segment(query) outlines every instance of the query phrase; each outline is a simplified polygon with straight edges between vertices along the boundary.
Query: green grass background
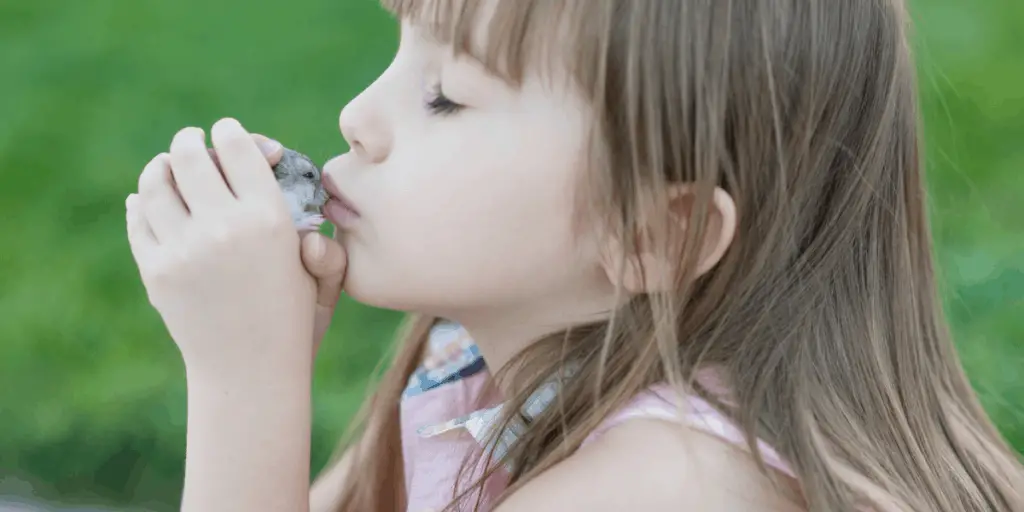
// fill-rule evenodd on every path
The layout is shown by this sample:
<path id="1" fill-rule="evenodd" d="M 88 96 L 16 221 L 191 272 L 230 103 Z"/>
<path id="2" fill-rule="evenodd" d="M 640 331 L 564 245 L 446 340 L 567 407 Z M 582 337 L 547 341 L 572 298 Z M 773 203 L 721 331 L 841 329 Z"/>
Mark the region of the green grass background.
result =
<path id="1" fill-rule="evenodd" d="M 184 455 L 185 381 L 178 354 L 146 300 L 125 240 L 122 205 L 147 159 L 166 149 L 175 130 L 187 125 L 209 126 L 219 117 L 234 116 L 251 130 L 266 133 L 322 161 L 346 149 L 336 124 L 340 108 L 385 68 L 397 43 L 395 25 L 373 0 L 183 0 L 152 2 L 121 0 L 0 0 L 0 492 L 6 475 L 33 483 L 36 493 L 49 499 L 173 509 L 178 504 Z M 918 0 L 911 3 L 925 117 L 932 213 L 946 301 L 964 362 L 989 411 L 1018 450 L 1024 450 L 1024 375 L 1024 46 L 1024 3 L 1017 0 Z M 315 392 L 314 472 L 320 469 L 360 398 L 367 378 L 395 324 L 396 315 L 344 302 L 318 358 Z"/>

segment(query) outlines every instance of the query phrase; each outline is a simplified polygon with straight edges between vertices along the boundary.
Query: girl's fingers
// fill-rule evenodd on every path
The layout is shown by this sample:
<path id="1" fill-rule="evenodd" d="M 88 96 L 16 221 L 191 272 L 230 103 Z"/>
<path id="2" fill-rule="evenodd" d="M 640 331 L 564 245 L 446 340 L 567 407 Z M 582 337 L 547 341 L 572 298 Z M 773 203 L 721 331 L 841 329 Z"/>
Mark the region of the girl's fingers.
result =
<path id="1" fill-rule="evenodd" d="M 173 239 L 183 228 L 189 217 L 189 213 L 186 206 L 177 193 L 171 170 L 170 158 L 167 153 L 161 153 L 148 163 L 140 176 L 138 186 L 140 203 L 139 208 L 156 240 L 163 242 Z"/>
<path id="2" fill-rule="evenodd" d="M 339 299 L 345 276 L 347 265 L 347 256 L 341 245 L 317 232 L 306 234 L 301 241 L 301 258 L 306 270 L 317 280 L 318 292 L 317 305 L 332 309 Z"/>
<path id="3" fill-rule="evenodd" d="M 201 216 L 211 211 L 220 209 L 234 199 L 220 171 L 207 150 L 204 133 L 200 128 L 190 128 L 181 129 L 172 140 L 170 151 L 170 162 L 173 175 L 182 199 L 193 215 Z M 224 155 L 218 155 L 222 161 Z"/>
<path id="4" fill-rule="evenodd" d="M 225 118 L 215 123 L 211 130 L 211 139 L 220 161 L 223 173 L 235 195 L 240 199 L 252 198 L 260 201 L 280 196 L 278 185 L 268 163 L 268 159 L 259 148 L 255 139 L 235 119 Z"/>
<path id="5" fill-rule="evenodd" d="M 219 169 L 221 165 L 215 149 L 211 148 L 208 148 L 207 150 L 211 160 L 215 166 Z"/>
<path id="6" fill-rule="evenodd" d="M 253 133 L 252 137 L 255 142 L 266 159 L 268 164 L 272 167 L 278 164 L 283 157 L 283 146 L 278 142 L 263 135 Z M 221 163 L 215 148 L 208 148 L 208 153 L 215 166 L 223 172 Z"/>
<path id="7" fill-rule="evenodd" d="M 283 156 L 283 147 L 280 143 L 261 134 L 253 133 L 252 137 L 271 167 L 277 165 L 281 160 Z"/>
<path id="8" fill-rule="evenodd" d="M 126 225 L 127 235 L 130 247 L 137 264 L 141 263 L 145 259 L 149 257 L 151 251 L 158 243 L 156 238 L 150 227 L 143 210 L 140 205 L 140 200 L 138 194 L 130 194 L 126 200 Z"/>

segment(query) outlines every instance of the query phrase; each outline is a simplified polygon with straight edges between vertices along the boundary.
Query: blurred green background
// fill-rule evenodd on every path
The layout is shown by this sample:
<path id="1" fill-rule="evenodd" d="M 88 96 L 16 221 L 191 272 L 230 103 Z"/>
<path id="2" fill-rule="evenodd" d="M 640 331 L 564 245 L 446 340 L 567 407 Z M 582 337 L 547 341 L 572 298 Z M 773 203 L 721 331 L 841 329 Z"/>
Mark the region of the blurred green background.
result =
<path id="1" fill-rule="evenodd" d="M 185 125 L 208 127 L 219 117 L 234 116 L 251 130 L 270 135 L 322 162 L 346 149 L 336 123 L 341 107 L 385 69 L 397 43 L 395 25 L 373 0 L 208 1 L 0 0 L 0 333 L 0 494 L 30 492 L 50 500 L 172 510 L 177 506 L 183 466 L 185 423 L 185 382 L 178 352 L 147 303 L 124 237 L 123 204 L 146 160 L 166 149 L 174 132 Z M 1024 449 L 1024 344 L 1024 76 L 1024 3 L 1019 0 L 918 0 L 911 3 L 924 109 L 931 207 L 946 303 L 966 367 L 988 410 L 1019 451 Z M 396 315 L 344 302 L 317 361 L 313 471 L 319 471 L 359 400 L 367 379 L 395 325 Z"/>

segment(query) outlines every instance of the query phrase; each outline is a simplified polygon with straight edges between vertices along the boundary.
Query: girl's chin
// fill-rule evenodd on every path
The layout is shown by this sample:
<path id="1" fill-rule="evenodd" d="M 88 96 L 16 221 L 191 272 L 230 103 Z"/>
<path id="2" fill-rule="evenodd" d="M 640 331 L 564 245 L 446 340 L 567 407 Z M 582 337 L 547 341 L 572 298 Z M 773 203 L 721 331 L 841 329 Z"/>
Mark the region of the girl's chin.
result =
<path id="1" fill-rule="evenodd" d="M 405 311 L 402 307 L 402 300 L 381 287 L 373 285 L 360 278 L 357 271 L 350 266 L 347 270 L 343 290 L 343 294 L 352 300 L 362 305 L 374 308 L 381 309 L 401 311 Z"/>
<path id="2" fill-rule="evenodd" d="M 439 314 L 439 308 L 433 307 L 412 300 L 408 297 L 388 293 L 384 290 L 376 289 L 367 289 L 361 286 L 357 279 L 351 279 L 347 276 L 343 294 L 353 301 L 372 308 L 397 312 L 405 314 L 413 314 L 429 316 L 444 316 Z"/>

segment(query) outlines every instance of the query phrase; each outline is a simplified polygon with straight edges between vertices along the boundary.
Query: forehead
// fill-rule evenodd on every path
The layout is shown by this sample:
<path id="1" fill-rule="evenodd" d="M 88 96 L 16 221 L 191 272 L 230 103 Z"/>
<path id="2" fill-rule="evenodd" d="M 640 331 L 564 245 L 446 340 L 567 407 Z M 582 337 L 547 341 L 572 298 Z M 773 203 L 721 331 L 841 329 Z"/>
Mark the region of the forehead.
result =
<path id="1" fill-rule="evenodd" d="M 577 2 L 565 0 L 382 0 L 382 4 L 396 16 L 420 38 L 429 42 L 448 47 L 459 57 L 468 57 L 478 62 L 489 72 L 514 85 L 520 85 L 527 75 L 538 73 L 549 77 L 562 75 L 572 61 L 569 48 L 579 47 L 578 28 L 584 24 Z"/>

